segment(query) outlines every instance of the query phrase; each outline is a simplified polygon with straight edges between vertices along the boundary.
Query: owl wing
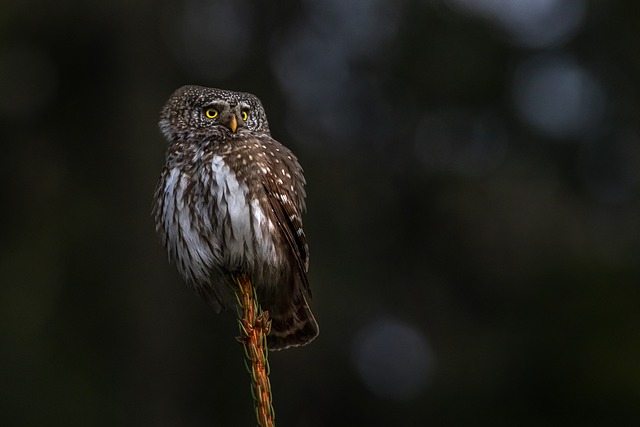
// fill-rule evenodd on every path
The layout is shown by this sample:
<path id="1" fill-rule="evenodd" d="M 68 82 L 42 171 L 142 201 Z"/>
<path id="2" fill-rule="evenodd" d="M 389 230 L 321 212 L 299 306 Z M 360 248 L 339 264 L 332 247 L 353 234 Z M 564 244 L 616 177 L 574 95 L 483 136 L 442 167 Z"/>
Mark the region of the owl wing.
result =
<path id="1" fill-rule="evenodd" d="M 278 227 L 285 237 L 298 270 L 303 286 L 307 293 L 311 296 L 311 292 L 306 273 L 308 269 L 308 260 L 309 260 L 307 240 L 303 230 L 301 217 L 302 213 L 302 208 L 292 191 L 288 191 L 289 186 L 282 184 L 282 181 L 278 182 L 274 176 L 268 175 L 264 181 L 264 186 L 270 206 L 275 215 Z"/>

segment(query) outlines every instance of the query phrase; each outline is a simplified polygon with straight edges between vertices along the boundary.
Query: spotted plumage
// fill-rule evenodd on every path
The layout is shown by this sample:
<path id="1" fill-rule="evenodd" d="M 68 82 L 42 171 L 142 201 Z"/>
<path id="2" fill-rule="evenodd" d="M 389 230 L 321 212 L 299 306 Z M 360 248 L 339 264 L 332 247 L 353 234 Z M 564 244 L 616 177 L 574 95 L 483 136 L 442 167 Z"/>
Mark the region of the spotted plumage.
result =
<path id="1" fill-rule="evenodd" d="M 291 151 L 271 137 L 265 112 L 258 98 L 250 94 L 196 86 L 183 86 L 171 96 L 161 113 L 160 128 L 168 142 L 166 161 L 155 195 L 154 215 L 157 229 L 170 256 L 185 279 L 216 310 L 233 304 L 233 274 L 248 273 L 257 291 L 262 308 L 269 311 L 272 325 L 268 340 L 269 349 L 274 350 L 307 344 L 317 336 L 318 328 L 307 302 L 310 292 L 307 276 L 309 255 L 301 217 L 305 204 L 305 180 L 300 165 Z"/>

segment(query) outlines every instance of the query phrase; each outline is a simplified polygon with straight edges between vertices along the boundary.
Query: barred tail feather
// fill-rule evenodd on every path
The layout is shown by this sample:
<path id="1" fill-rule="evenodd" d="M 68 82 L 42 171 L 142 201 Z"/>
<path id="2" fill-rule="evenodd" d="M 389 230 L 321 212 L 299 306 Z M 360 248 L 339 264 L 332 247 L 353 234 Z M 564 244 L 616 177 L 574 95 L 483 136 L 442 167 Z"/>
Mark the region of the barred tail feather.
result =
<path id="1" fill-rule="evenodd" d="M 318 325 L 312 313 L 304 296 L 300 294 L 295 303 L 291 306 L 291 310 L 278 313 L 270 313 L 271 325 L 271 330 L 267 338 L 268 349 L 273 351 L 285 349 L 291 347 L 303 346 L 309 343 L 315 339 L 319 332 Z"/>

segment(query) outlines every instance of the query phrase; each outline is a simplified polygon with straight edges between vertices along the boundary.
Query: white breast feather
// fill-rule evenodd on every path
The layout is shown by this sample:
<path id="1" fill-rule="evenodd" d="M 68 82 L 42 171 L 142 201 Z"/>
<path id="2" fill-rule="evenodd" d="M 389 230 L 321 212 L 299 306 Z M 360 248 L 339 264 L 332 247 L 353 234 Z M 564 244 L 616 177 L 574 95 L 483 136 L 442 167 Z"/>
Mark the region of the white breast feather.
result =
<path id="1" fill-rule="evenodd" d="M 178 267 L 189 280 L 204 280 L 207 276 L 214 256 L 209 246 L 203 241 L 203 237 L 192 227 L 189 211 L 186 207 L 187 203 L 194 202 L 185 199 L 185 189 L 188 183 L 188 178 L 177 167 L 170 171 L 165 184 L 165 200 L 170 200 L 174 203 L 166 203 L 162 217 L 168 240 L 168 246 L 172 255 L 177 258 Z M 175 191 L 175 198 L 170 197 Z M 182 245 L 182 240 L 187 243 Z"/>
<path id="2" fill-rule="evenodd" d="M 177 258 L 178 267 L 190 281 L 201 282 L 207 281 L 214 263 L 232 267 L 243 261 L 252 264 L 256 261 L 273 265 L 278 263 L 278 257 L 270 235 L 275 229 L 274 225 L 263 212 L 258 199 L 248 200 L 248 186 L 238 181 L 235 174 L 224 161 L 223 157 L 215 155 L 210 164 L 211 170 L 202 169 L 200 179 L 203 184 L 202 191 L 210 191 L 217 204 L 217 209 L 207 206 L 201 192 L 197 191 L 190 198 L 185 192 L 190 179 L 177 167 L 172 169 L 167 176 L 164 190 L 166 195 L 177 195 L 165 198 L 174 202 L 165 204 L 162 214 L 163 225 L 167 233 L 168 245 L 171 256 Z M 203 229 L 198 230 L 192 227 L 194 219 L 190 215 L 188 204 L 195 204 L 199 213 L 205 215 L 197 220 Z M 224 238 L 226 252 L 222 251 L 220 244 Z M 210 218 L 208 213 L 216 212 L 217 218 Z"/>
<path id="3" fill-rule="evenodd" d="M 223 157 L 215 155 L 212 160 L 212 170 L 217 189 L 215 196 L 217 197 L 219 217 L 217 222 L 219 226 L 228 220 L 223 212 L 227 211 L 231 227 L 224 227 L 227 232 L 225 236 L 225 241 L 228 251 L 224 256 L 232 265 L 243 259 L 251 263 L 258 256 L 262 262 L 276 263 L 276 255 L 274 245 L 268 233 L 274 229 L 273 224 L 267 218 L 261 208 L 258 199 L 254 199 L 249 202 L 248 189 L 245 183 L 240 183 L 237 179 L 235 174 L 224 161 Z"/>

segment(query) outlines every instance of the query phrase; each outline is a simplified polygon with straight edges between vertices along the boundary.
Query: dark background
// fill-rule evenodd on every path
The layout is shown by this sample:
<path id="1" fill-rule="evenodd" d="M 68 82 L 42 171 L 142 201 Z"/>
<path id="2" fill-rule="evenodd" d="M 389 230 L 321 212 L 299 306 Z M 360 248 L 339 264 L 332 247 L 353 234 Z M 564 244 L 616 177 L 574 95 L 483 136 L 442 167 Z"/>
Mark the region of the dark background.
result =
<path id="1" fill-rule="evenodd" d="M 254 92 L 265 104 L 273 135 L 297 153 L 308 179 L 308 212 L 304 219 L 311 250 L 312 302 L 322 333 L 309 347 L 270 354 L 278 426 L 495 426 L 640 425 L 640 8 L 637 1 L 343 0 L 317 1 L 3 1 L 0 11 L 0 126 L 2 137 L 0 177 L 0 424 L 6 426 L 243 426 L 256 424 L 233 311 L 214 315 L 181 280 L 159 243 L 150 214 L 153 191 L 164 161 L 165 143 L 157 128 L 158 112 L 172 91 L 185 83 Z"/>

